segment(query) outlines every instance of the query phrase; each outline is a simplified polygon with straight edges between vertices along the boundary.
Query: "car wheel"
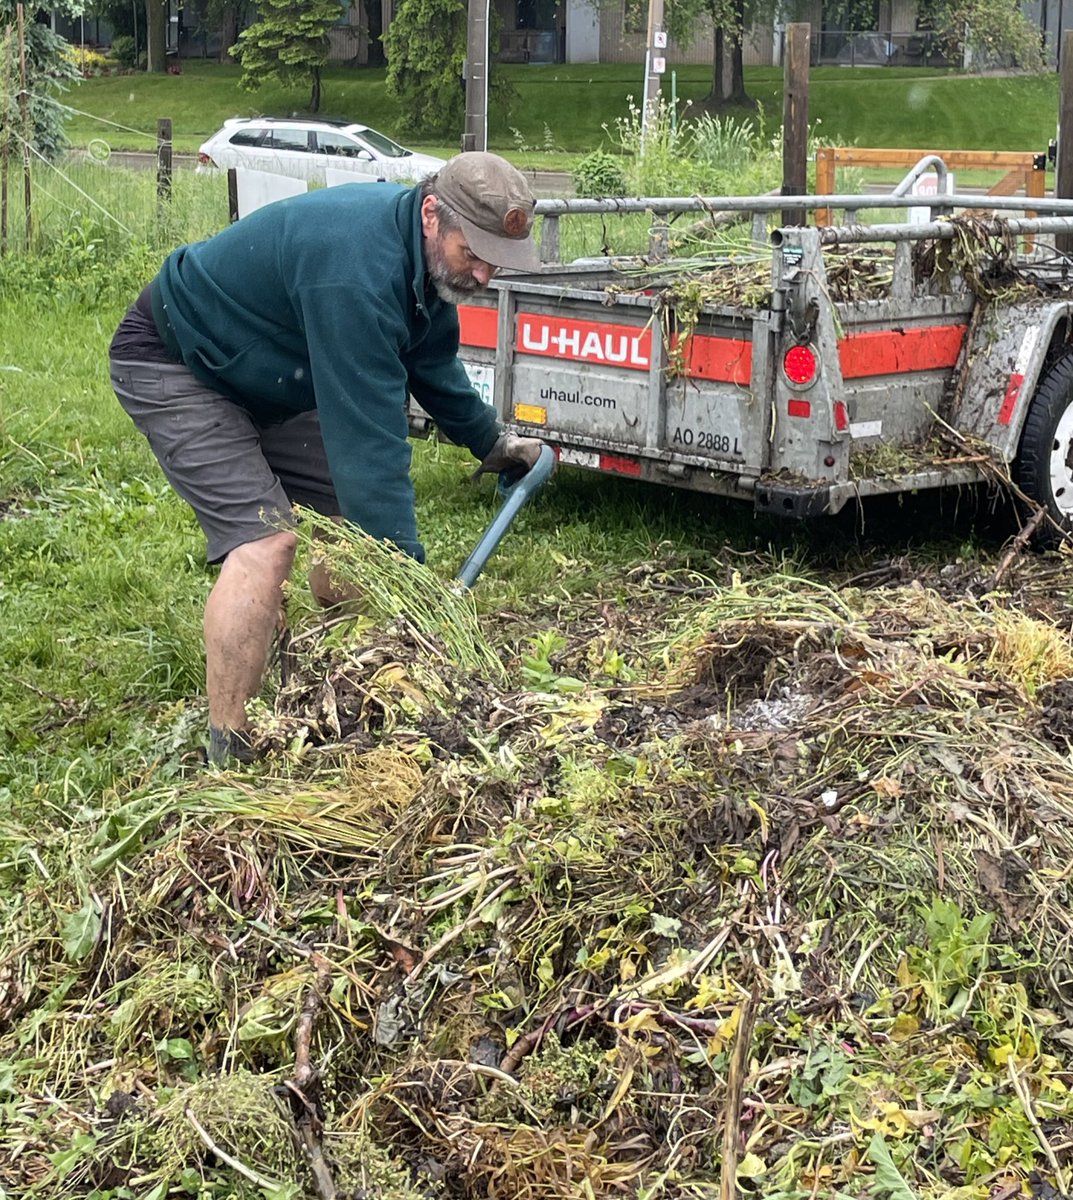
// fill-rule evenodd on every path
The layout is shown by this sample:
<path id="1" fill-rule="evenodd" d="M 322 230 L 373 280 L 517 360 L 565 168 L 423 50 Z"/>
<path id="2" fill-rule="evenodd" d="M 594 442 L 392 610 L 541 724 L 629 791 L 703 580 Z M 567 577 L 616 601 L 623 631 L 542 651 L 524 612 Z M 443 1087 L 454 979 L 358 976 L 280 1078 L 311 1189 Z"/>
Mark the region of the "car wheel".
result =
<path id="1" fill-rule="evenodd" d="M 1063 533 L 1073 533 L 1073 353 L 1067 353 L 1050 368 L 1032 399 L 1023 428 L 1013 478 L 1025 495 L 1043 507 L 1051 519 L 1041 524 L 1035 536 L 1036 545 L 1051 547 L 1063 541 Z"/>

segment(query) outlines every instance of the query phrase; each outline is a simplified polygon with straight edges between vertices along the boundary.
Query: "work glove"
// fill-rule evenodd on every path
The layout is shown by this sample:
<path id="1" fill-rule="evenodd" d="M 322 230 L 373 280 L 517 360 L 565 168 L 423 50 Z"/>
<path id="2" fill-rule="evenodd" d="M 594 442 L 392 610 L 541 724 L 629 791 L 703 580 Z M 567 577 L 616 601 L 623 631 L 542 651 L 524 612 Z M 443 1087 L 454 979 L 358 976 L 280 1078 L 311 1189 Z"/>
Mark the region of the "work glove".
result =
<path id="1" fill-rule="evenodd" d="M 473 477 L 476 478 L 485 473 L 498 473 L 508 484 L 516 481 L 536 464 L 544 444 L 540 439 L 517 436 L 506 431 L 498 439 L 490 451 L 481 462 Z"/>

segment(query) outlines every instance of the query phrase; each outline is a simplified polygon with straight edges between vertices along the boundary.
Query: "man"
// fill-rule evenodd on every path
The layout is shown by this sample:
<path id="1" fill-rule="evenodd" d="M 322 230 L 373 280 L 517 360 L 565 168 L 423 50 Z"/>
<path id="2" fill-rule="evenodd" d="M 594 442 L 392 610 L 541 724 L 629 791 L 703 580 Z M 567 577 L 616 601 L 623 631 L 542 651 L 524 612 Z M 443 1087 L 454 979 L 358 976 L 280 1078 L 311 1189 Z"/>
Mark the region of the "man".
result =
<path id="1" fill-rule="evenodd" d="M 422 185 L 367 184 L 324 189 L 263 207 L 212 238 L 175 250 L 123 319 L 110 345 L 112 385 L 121 404 L 147 438 L 171 485 L 192 507 L 207 538 L 208 561 L 221 567 L 206 605 L 204 624 L 211 760 L 251 759 L 246 704 L 259 690 L 295 551 L 292 502 L 349 522 L 423 560 L 415 519 L 406 406 L 411 393 L 452 441 L 466 446 L 489 472 L 536 463 L 541 442 L 502 433 L 493 413 L 476 395 L 457 356 L 460 332 L 455 305 L 485 286 L 500 267 L 532 269 L 538 264 L 531 233 L 534 199 L 522 175 L 498 155 L 473 152 L 456 156 Z M 315 596 L 327 603 L 331 592 L 311 576 Z"/>

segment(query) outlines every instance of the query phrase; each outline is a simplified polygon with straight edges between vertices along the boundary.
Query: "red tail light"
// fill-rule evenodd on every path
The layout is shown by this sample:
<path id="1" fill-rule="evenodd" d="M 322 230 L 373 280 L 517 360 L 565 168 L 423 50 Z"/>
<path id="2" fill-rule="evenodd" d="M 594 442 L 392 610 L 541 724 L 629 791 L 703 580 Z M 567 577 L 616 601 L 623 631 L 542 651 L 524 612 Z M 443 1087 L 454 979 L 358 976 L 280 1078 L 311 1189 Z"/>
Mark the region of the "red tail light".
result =
<path id="1" fill-rule="evenodd" d="M 783 362 L 783 370 L 788 380 L 793 384 L 801 386 L 814 382 L 819 367 L 814 353 L 809 345 L 797 345 L 792 347 L 786 352 Z"/>
<path id="2" fill-rule="evenodd" d="M 203 152 L 199 152 L 198 160 L 199 165 L 216 167 L 216 165 L 209 155 Z"/>

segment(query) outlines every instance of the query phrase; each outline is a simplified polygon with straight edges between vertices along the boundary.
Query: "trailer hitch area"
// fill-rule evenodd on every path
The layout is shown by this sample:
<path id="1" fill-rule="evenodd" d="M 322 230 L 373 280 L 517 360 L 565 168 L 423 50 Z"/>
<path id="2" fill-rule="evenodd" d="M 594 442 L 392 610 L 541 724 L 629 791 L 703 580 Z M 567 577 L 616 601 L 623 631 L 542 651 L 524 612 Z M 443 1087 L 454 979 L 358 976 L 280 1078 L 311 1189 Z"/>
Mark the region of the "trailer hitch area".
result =
<path id="1" fill-rule="evenodd" d="M 777 481 L 758 481 L 754 493 L 754 512 L 802 520 L 827 515 L 831 512 L 831 497 L 829 484 L 808 485 L 794 484 Z"/>

